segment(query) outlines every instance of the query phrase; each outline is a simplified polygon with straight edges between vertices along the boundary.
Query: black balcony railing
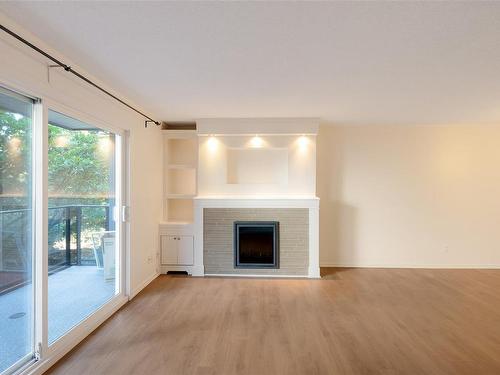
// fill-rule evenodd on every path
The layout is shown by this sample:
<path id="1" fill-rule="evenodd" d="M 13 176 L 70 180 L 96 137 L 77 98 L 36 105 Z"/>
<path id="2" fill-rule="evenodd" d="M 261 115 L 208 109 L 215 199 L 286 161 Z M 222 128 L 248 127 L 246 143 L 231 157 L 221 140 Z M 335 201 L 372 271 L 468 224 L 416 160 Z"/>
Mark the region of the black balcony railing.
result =
<path id="1" fill-rule="evenodd" d="M 87 229 L 88 232 L 93 232 L 104 229 L 106 231 L 110 230 L 110 205 L 68 205 L 49 208 L 49 247 L 48 251 L 49 265 L 49 274 L 59 269 L 74 265 L 95 265 L 95 259 L 93 254 L 92 247 L 88 238 L 86 246 L 82 246 L 82 229 Z"/>
<path id="2" fill-rule="evenodd" d="M 50 275 L 65 268 L 75 265 L 96 265 L 91 239 L 86 236 L 81 236 L 84 232 L 88 234 L 103 230 L 108 231 L 113 229 L 113 222 L 110 216 L 110 205 L 82 204 L 52 206 L 48 210 L 48 270 Z M 31 225 L 32 209 L 15 209 L 11 210 L 0 211 L 1 248 L 0 255 L 0 293 L 10 290 L 25 284 L 31 280 L 31 252 L 32 234 Z"/>

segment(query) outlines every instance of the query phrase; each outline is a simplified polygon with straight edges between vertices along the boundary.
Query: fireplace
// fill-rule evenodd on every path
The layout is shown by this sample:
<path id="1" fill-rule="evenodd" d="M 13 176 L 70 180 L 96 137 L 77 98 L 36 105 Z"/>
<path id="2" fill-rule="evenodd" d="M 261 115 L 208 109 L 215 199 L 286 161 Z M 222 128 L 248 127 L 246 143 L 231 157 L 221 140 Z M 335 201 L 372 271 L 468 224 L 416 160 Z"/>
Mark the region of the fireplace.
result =
<path id="1" fill-rule="evenodd" d="M 234 264 L 235 268 L 279 268 L 279 223 L 276 221 L 236 221 L 234 224 Z"/>

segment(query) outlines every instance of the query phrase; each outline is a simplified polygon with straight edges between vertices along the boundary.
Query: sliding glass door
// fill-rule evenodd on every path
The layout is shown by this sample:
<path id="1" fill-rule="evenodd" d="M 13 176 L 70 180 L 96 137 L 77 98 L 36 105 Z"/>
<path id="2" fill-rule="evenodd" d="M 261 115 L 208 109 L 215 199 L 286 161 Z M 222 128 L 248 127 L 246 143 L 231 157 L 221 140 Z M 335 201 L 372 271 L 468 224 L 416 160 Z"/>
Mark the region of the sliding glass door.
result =
<path id="1" fill-rule="evenodd" d="M 113 133 L 54 111 L 49 111 L 48 116 L 48 339 L 49 345 L 64 335 L 76 325 L 96 311 L 119 292 L 117 224 L 114 217 L 117 193 L 116 137 Z"/>
<path id="2" fill-rule="evenodd" d="M 76 339 L 87 333 L 101 319 L 109 315 L 124 302 L 122 242 L 122 223 L 117 218 L 118 207 L 122 207 L 122 160 L 121 133 L 107 130 L 88 121 L 83 121 L 49 108 L 59 108 L 59 104 L 46 100 L 35 100 L 0 87 L 0 375 L 11 374 L 26 366 L 31 366 L 65 349 Z"/>
<path id="3" fill-rule="evenodd" d="M 33 243 L 32 164 L 32 136 L 33 100 L 4 89 L 0 88 L 0 373 L 10 368 L 12 370 L 33 358 L 34 346 L 34 310 L 33 265 Z"/>

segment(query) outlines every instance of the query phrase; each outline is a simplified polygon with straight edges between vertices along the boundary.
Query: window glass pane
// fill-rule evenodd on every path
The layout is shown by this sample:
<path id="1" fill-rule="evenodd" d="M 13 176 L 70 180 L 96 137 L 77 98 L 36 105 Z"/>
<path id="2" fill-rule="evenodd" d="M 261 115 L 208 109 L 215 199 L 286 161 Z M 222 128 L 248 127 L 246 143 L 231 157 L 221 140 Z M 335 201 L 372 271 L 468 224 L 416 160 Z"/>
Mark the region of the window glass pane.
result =
<path id="1" fill-rule="evenodd" d="M 0 88 L 0 373 L 23 359 L 32 359 L 33 348 L 34 326 L 33 320 L 34 312 L 32 280 L 32 261 L 33 257 L 32 236 L 32 171 L 31 167 L 32 149 L 32 121 L 33 101 Z"/>
<path id="2" fill-rule="evenodd" d="M 49 232 L 48 261 L 48 328 L 49 343 L 53 342 L 104 304 L 119 291 L 117 287 L 115 225 L 113 214 L 115 203 L 115 135 L 59 113 L 50 111 L 49 118 L 48 180 L 49 196 L 48 228 Z"/>

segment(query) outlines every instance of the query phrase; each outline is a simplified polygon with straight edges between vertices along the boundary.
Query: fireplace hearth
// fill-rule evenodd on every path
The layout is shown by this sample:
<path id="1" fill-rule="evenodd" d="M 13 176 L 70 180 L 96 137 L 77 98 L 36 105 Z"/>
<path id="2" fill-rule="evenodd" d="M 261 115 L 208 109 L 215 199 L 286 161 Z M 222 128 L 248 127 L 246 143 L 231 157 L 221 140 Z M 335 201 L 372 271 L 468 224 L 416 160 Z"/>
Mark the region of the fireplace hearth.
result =
<path id="1" fill-rule="evenodd" d="M 234 224 L 234 264 L 235 268 L 279 268 L 279 223 L 276 221 L 236 221 Z"/>

